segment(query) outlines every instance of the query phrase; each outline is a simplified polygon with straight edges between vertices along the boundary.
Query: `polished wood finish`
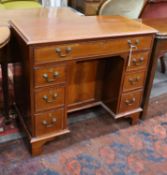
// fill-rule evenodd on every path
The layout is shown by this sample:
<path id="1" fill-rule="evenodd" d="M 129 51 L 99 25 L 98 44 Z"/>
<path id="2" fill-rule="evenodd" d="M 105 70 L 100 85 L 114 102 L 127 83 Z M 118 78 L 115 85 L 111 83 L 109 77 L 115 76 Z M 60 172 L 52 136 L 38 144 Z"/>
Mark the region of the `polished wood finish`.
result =
<path id="1" fill-rule="evenodd" d="M 107 55 L 111 54 L 110 55 L 118 53 L 123 53 L 128 51 L 129 50 L 129 46 L 128 42 L 130 42 L 135 45 L 137 41 L 141 41 L 140 42 L 137 46 L 137 50 L 145 50 L 150 49 L 147 47 L 151 44 L 152 40 L 153 39 L 149 36 L 145 36 L 147 37 L 129 37 L 126 41 L 125 39 L 121 39 L 117 40 L 118 39 L 103 40 L 105 39 L 98 41 L 80 42 L 72 44 L 60 45 L 56 45 L 49 47 L 50 46 L 41 48 L 39 47 L 34 50 L 35 64 L 45 63 L 59 61 L 71 59 L 75 59 L 81 57 L 96 56 L 99 54 Z"/>
<path id="2" fill-rule="evenodd" d="M 54 65 L 52 66 L 45 66 L 45 67 L 41 69 L 41 67 L 36 67 L 34 71 L 34 81 L 35 87 L 38 87 L 46 85 L 46 86 L 51 84 L 54 83 L 64 83 L 66 80 L 66 68 L 64 64 L 59 64 L 55 66 Z"/>
<path id="3" fill-rule="evenodd" d="M 136 70 L 145 69 L 147 66 L 149 60 L 148 59 L 148 54 L 150 53 L 146 52 L 139 53 L 141 52 L 137 53 L 134 53 L 132 58 L 131 61 L 130 66 L 126 69 L 130 71 L 132 70 Z"/>
<path id="4" fill-rule="evenodd" d="M 146 35 L 147 36 L 137 36 L 135 37 L 130 35 L 144 35 L 148 32 L 150 32 L 150 27 L 143 25 L 136 21 L 126 19 L 128 18 L 116 16 L 112 18 L 112 17 L 97 16 L 87 17 L 79 17 L 75 18 L 72 22 L 70 18 L 64 18 L 63 14 L 55 18 L 58 20 L 54 20 L 51 17 L 49 21 L 46 17 L 39 16 L 39 18 L 35 18 L 29 19 L 29 24 L 25 20 L 21 19 L 12 20 L 11 24 L 14 29 L 19 32 L 21 37 L 25 43 L 29 45 L 39 44 L 47 44 L 52 43 L 51 49 L 55 48 L 55 43 L 57 43 L 59 48 L 61 42 L 62 48 L 67 42 L 69 47 L 76 44 L 80 41 L 86 42 L 90 38 L 98 40 L 97 43 L 98 45 L 100 40 L 105 40 L 105 38 L 113 38 L 120 37 L 120 40 L 117 40 L 117 42 L 109 42 L 107 39 L 107 43 L 106 47 L 113 46 L 109 49 L 117 50 L 120 54 L 119 49 L 126 52 L 129 48 L 130 43 L 131 44 L 135 45 L 138 50 L 143 49 L 149 49 L 149 45 L 150 45 L 152 41 L 151 36 Z M 93 49 L 90 47 L 94 47 L 97 45 L 90 42 L 88 48 Z M 43 49 L 40 50 L 38 45 L 38 47 L 35 47 L 35 55 L 38 48 L 41 53 Z M 40 22 L 43 26 L 43 30 L 40 30 Z M 126 32 L 127 38 L 121 38 Z M 52 50 L 48 52 L 51 54 L 53 54 Z M 47 62 L 49 58 L 45 58 Z M 48 27 L 51 25 L 52 23 L 52 27 Z M 93 39 L 92 42 L 96 42 Z M 80 53 L 77 51 L 76 49 L 76 53 Z M 67 31 L 63 28 L 68 29 Z M 44 49 L 45 50 L 45 46 L 43 45 Z M 39 25 L 37 26 L 37 22 Z M 76 47 L 80 50 L 80 48 Z"/>
<path id="5" fill-rule="evenodd" d="M 132 91 L 128 93 L 123 93 L 121 98 L 119 110 L 119 113 L 126 112 L 137 108 L 140 107 L 141 103 L 142 91 L 140 90 L 136 91 L 133 91 L 132 93 Z"/>
<path id="6" fill-rule="evenodd" d="M 35 115 L 35 136 L 38 136 L 50 133 L 55 132 L 61 131 L 64 127 L 65 126 L 64 119 L 64 109 L 62 108 L 55 110 L 48 113 L 48 112 L 43 113 Z"/>
<path id="7" fill-rule="evenodd" d="M 35 111 L 37 112 L 45 110 L 54 108 L 64 105 L 64 87 L 58 87 L 52 86 L 54 87 L 49 87 L 35 90 Z"/>
<path id="8" fill-rule="evenodd" d="M 123 89 L 123 93 L 124 92 L 131 90 L 134 90 L 140 88 L 142 88 L 144 86 L 145 78 L 145 72 L 141 72 L 142 71 L 138 72 L 134 72 L 132 75 L 132 72 L 128 73 L 126 73 L 124 81 Z"/>
<path id="9" fill-rule="evenodd" d="M 58 136 L 69 132 L 67 122 L 67 114 L 73 111 L 84 109 L 99 105 L 103 107 L 116 119 L 122 117 L 131 117 L 134 124 L 142 113 L 144 106 L 143 95 L 146 91 L 145 86 L 145 80 L 149 75 L 147 73 L 154 36 L 155 30 L 138 22 L 132 21 L 122 17 L 74 17 L 72 21 L 63 17 L 66 12 L 60 14 L 62 15 L 46 18 L 36 17 L 28 20 L 18 19 L 11 20 L 11 26 L 13 41 L 17 47 L 13 52 L 16 62 L 14 68 L 15 74 L 14 78 L 15 86 L 16 106 L 22 123 L 28 135 L 31 144 L 33 156 L 42 152 L 42 145 Z M 140 82 L 134 85 L 129 85 L 128 79 L 132 79 L 136 82 L 136 77 L 140 76 Z M 137 63 L 133 63 L 133 58 L 137 58 Z M 54 76 L 54 72 L 59 72 L 56 76 Z M 144 60 L 139 60 L 142 56 Z"/>

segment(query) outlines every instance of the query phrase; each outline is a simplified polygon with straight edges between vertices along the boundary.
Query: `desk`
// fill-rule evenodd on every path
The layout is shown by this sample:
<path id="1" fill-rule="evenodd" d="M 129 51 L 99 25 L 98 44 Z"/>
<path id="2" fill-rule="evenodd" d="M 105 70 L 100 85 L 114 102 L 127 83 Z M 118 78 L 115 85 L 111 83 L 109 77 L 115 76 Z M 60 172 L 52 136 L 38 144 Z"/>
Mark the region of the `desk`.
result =
<path id="1" fill-rule="evenodd" d="M 156 30 L 137 22 L 121 17 L 82 17 L 64 18 L 65 12 L 61 11 L 61 15 L 48 18 L 38 17 L 25 20 L 20 18 L 11 21 L 12 40 L 15 46 L 12 53 L 15 60 L 14 69 L 15 74 L 14 79 L 15 88 L 16 108 L 29 139 L 31 146 L 32 154 L 36 155 L 41 153 L 43 144 L 57 136 L 65 134 L 70 132 L 68 128 L 68 113 L 88 108 L 99 105 L 105 109 L 116 119 L 123 117 L 132 118 L 132 123 L 136 123 L 139 118 L 142 114 L 144 107 L 144 96 L 147 96 L 146 91 L 147 89 L 146 82 L 149 86 L 149 77 L 148 70 L 153 61 L 150 56 Z"/>
<path id="2" fill-rule="evenodd" d="M 149 86 L 147 90 L 148 91 L 148 95 L 145 100 L 145 108 L 147 108 L 149 100 L 149 95 L 151 90 L 154 77 L 156 68 L 157 68 L 157 62 L 158 58 L 162 57 L 167 51 L 167 18 L 159 18 L 155 19 L 143 19 L 142 21 L 143 23 L 156 29 L 159 32 L 156 35 L 154 44 L 153 49 L 152 56 L 151 56 L 153 61 L 151 66 L 149 70 L 150 74 L 150 79 Z M 163 71 L 164 71 L 164 73 L 166 68 L 164 64 Z M 144 110 L 144 115 L 146 114 L 146 110 Z"/>

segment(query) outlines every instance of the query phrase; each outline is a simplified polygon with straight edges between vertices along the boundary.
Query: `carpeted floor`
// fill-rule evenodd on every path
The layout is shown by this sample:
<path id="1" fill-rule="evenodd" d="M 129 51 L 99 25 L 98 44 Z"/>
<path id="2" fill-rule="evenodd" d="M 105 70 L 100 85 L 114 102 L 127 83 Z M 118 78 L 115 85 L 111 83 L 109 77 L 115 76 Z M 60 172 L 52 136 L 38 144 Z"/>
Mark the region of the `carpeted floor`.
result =
<path id="1" fill-rule="evenodd" d="M 31 157 L 27 149 L 27 146 L 23 140 L 16 140 L 16 141 L 0 145 L 0 175 L 77 175 L 167 175 L 167 110 L 166 106 L 167 102 L 167 94 L 163 95 L 152 99 L 149 106 L 148 114 L 145 120 L 134 126 L 130 126 L 128 120 L 121 120 L 115 121 L 104 111 L 100 108 L 95 108 L 92 114 L 92 110 L 87 110 L 84 112 L 72 114 L 70 117 L 70 124 L 71 134 L 61 137 L 60 137 L 49 143 L 44 147 L 44 151 L 42 155 L 37 157 Z M 83 120 L 84 116 L 87 116 L 87 120 Z M 94 116 L 90 118 L 89 115 Z"/>

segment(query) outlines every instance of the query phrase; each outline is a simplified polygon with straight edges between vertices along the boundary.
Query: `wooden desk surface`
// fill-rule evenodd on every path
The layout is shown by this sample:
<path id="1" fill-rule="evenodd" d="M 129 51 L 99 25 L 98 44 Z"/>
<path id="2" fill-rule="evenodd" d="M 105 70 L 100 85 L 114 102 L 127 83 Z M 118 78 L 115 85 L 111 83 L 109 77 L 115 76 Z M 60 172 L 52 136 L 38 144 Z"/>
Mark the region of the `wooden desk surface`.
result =
<path id="1" fill-rule="evenodd" d="M 158 38 L 167 38 L 167 18 L 159 18 L 155 19 L 143 19 L 142 21 L 143 23 L 156 29 L 158 32 L 156 36 Z"/>
<path id="2" fill-rule="evenodd" d="M 52 13 L 49 13 L 49 11 L 37 10 L 34 9 L 32 14 L 25 13 L 26 18 L 12 18 L 11 24 L 13 28 L 18 31 L 27 44 L 47 43 L 54 42 L 60 42 L 76 40 L 92 39 L 110 37 L 115 37 L 133 35 L 153 33 L 157 31 L 138 22 L 122 17 L 118 16 L 109 17 L 91 16 L 93 17 L 78 16 L 71 11 L 67 13 L 68 8 L 64 8 L 62 9 L 52 9 Z"/>

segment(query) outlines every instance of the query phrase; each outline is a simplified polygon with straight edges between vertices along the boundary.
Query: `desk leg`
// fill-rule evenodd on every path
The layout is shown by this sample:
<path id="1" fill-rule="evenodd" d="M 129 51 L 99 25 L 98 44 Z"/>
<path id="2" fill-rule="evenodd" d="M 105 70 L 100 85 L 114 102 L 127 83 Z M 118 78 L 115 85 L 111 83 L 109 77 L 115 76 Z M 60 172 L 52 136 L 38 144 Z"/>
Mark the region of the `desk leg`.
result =
<path id="1" fill-rule="evenodd" d="M 8 124 L 10 120 L 9 117 L 9 98 L 8 83 L 8 61 L 7 57 L 8 58 L 7 56 L 8 52 L 7 54 L 8 47 L 5 47 L 4 54 L 5 55 L 3 61 L 1 65 L 2 71 L 2 81 L 3 97 L 3 103 L 5 104 L 3 104 L 5 119 L 5 123 Z"/>
<path id="2" fill-rule="evenodd" d="M 163 55 L 161 58 L 160 56 L 161 66 L 161 72 L 164 73 L 166 72 L 166 67 L 164 57 Z"/>
<path id="3" fill-rule="evenodd" d="M 31 143 L 31 150 L 32 156 L 36 156 L 41 154 L 42 152 L 42 148 L 46 141 L 39 141 L 37 142 Z"/>
<path id="4" fill-rule="evenodd" d="M 131 125 L 133 125 L 138 124 L 141 113 L 137 113 L 133 114 L 130 116 L 131 120 Z"/>

